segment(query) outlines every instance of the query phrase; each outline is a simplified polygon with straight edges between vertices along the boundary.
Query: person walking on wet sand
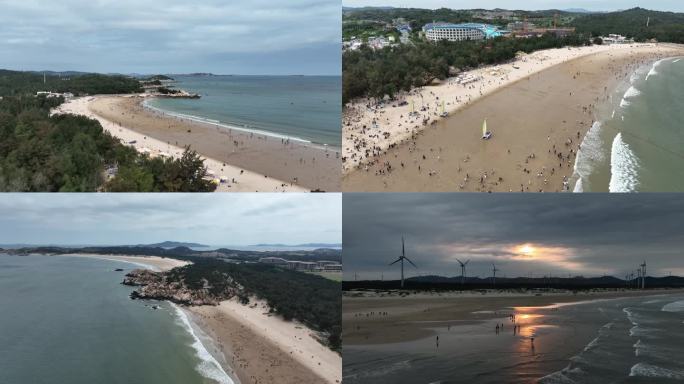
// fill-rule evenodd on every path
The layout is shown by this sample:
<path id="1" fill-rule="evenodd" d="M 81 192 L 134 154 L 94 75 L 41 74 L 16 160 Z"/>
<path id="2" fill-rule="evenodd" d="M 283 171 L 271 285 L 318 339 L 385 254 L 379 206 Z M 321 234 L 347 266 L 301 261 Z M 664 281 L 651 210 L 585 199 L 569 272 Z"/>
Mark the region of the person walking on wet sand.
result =
<path id="1" fill-rule="evenodd" d="M 436 346 L 438 349 L 439 345 L 439 336 L 436 336 Z"/>
<path id="2" fill-rule="evenodd" d="M 496 333 L 498 336 L 499 332 L 499 324 L 497 323 L 495 330 L 496 330 Z"/>

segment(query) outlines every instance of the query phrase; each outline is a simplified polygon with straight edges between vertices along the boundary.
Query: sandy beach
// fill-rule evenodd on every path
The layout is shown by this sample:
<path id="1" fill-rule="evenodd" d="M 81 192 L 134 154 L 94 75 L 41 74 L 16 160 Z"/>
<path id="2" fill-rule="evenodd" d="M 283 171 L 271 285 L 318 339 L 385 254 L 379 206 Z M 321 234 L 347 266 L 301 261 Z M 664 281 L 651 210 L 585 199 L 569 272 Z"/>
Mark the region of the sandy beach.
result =
<path id="1" fill-rule="evenodd" d="M 83 115 L 99 120 L 104 129 L 127 145 L 133 145 L 139 152 L 157 156 L 181 156 L 185 146 L 189 146 L 203 157 L 211 175 L 217 178 L 224 177 L 228 182 L 221 183 L 217 192 L 300 192 L 313 190 L 340 191 L 339 168 L 339 152 L 331 148 L 322 148 L 296 143 L 283 143 L 280 139 L 234 130 L 230 130 L 211 124 L 171 116 L 143 107 L 144 95 L 123 95 L 118 96 L 96 96 L 73 99 L 57 108 L 52 113 L 70 113 Z"/>
<path id="2" fill-rule="evenodd" d="M 329 349 L 317 341 L 312 331 L 303 325 L 296 322 L 287 322 L 275 316 L 269 316 L 266 303 L 252 300 L 247 307 L 234 300 L 226 301 L 215 307 L 207 306 L 187 308 L 201 328 L 210 335 L 225 357 L 226 369 L 232 369 L 242 384 L 261 383 L 281 383 L 286 384 L 309 383 L 341 383 L 342 358 L 339 354 Z"/>
<path id="3" fill-rule="evenodd" d="M 662 58 L 684 54 L 682 47 L 668 44 L 625 44 L 544 50 L 524 55 L 509 63 L 467 71 L 465 84 L 459 83 L 459 78 L 450 78 L 438 85 L 426 86 L 398 96 L 398 100 L 377 106 L 369 100 L 358 100 L 346 106 L 343 117 L 343 190 L 348 191 L 405 191 L 554 192 L 569 189 L 566 181 L 573 173 L 574 161 L 583 138 L 596 119 L 597 108 L 621 82 L 627 81 L 634 70 Z M 482 140 L 482 123 L 486 117 L 488 129 L 494 134 L 490 140 Z M 442 104 L 447 115 L 441 118 Z"/>
<path id="4" fill-rule="evenodd" d="M 639 324 L 663 324 L 659 331 L 670 332 L 681 327 L 681 319 L 660 310 L 664 304 L 681 301 L 683 290 L 607 291 L 598 290 L 590 293 L 548 292 L 527 293 L 496 291 L 488 291 L 484 294 L 437 293 L 403 297 L 347 297 L 343 298 L 344 381 L 351 384 L 371 382 L 376 383 L 456 382 L 540 384 L 575 382 L 603 382 L 638 375 L 650 380 L 671 373 L 670 368 L 677 365 L 676 360 L 658 365 L 657 371 L 642 369 L 652 363 L 639 345 L 655 343 L 649 332 L 645 332 Z M 657 350 L 675 345 L 658 339 Z"/>
<path id="5" fill-rule="evenodd" d="M 164 258 L 156 256 L 135 256 L 133 255 L 129 256 L 111 255 L 89 254 L 70 254 L 61 256 L 90 258 L 113 261 L 121 261 L 133 264 L 156 271 L 167 271 L 172 269 L 190 264 L 190 262 L 169 258 Z"/>
<path id="6" fill-rule="evenodd" d="M 602 290 L 573 293 L 566 291 L 546 292 L 539 296 L 533 291 L 525 293 L 510 291 L 464 292 L 420 293 L 402 297 L 397 295 L 377 294 L 363 295 L 355 297 L 347 291 L 343 297 L 343 332 L 342 336 L 345 345 L 363 344 L 380 344 L 411 341 L 435 335 L 434 324 L 443 322 L 444 326 L 451 321 L 457 324 L 480 322 L 501 317 L 513 312 L 512 307 L 541 307 L 557 304 L 654 295 L 669 293 L 684 292 L 680 290 Z M 378 315 L 383 312 L 387 315 Z"/>

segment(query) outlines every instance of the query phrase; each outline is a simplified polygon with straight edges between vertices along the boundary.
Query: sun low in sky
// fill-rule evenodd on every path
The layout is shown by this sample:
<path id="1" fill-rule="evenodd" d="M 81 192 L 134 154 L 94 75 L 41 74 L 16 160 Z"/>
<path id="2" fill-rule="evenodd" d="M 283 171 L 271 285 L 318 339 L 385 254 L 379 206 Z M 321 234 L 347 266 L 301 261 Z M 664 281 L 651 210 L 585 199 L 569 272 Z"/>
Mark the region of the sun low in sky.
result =
<path id="1" fill-rule="evenodd" d="M 470 260 L 467 266 L 467 276 L 491 277 L 494 263 L 500 276 L 612 276 L 623 277 L 646 259 L 651 277 L 684 273 L 684 259 L 681 255 L 684 248 L 684 237 L 681 230 L 681 219 L 684 215 L 684 194 L 671 194 L 615 196 L 607 194 L 565 195 L 484 194 L 436 194 L 406 193 L 402 194 L 345 194 L 343 198 L 343 229 L 345 278 L 372 279 L 396 279 L 400 269 L 387 266 L 401 253 L 401 236 L 405 239 L 405 253 L 417 265 L 405 268 L 407 276 L 436 275 L 450 277 L 461 275 L 460 261 Z"/>

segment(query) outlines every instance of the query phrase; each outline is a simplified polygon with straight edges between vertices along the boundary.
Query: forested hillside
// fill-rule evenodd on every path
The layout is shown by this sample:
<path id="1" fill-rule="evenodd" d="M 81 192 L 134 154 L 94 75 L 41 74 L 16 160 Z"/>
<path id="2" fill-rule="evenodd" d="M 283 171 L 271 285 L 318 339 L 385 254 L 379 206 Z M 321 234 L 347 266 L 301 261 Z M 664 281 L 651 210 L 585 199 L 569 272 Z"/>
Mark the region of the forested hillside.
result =
<path id="1" fill-rule="evenodd" d="M 211 182 L 204 180 L 206 173 L 203 162 L 195 152 L 189 151 L 180 159 L 149 158 L 124 145 L 103 130 L 99 122 L 82 116 L 68 115 L 49 116 L 49 110 L 64 101 L 60 98 L 27 96 L 5 97 L 0 101 L 0 191 L 24 192 L 29 191 L 54 192 L 121 191 L 211 191 L 216 188 Z M 117 169 L 115 175 L 110 181 L 106 178 L 105 169 Z"/>
<path id="2" fill-rule="evenodd" d="M 318 331 L 326 333 L 330 346 L 337 350 L 341 344 L 341 283 L 317 276 L 263 264 L 236 264 L 214 259 L 203 259 L 193 258 L 193 264 L 167 272 L 168 281 L 182 281 L 191 288 L 198 289 L 209 286 L 217 292 L 225 291 L 225 286 L 232 279 L 245 289 L 240 298 L 247 305 L 249 296 L 253 295 L 267 302 L 271 310 L 287 320 L 295 319 Z"/>
<path id="3" fill-rule="evenodd" d="M 435 79 L 445 79 L 449 74 L 449 66 L 463 70 L 485 64 L 500 63 L 514 58 L 517 52 L 532 52 L 537 50 L 567 46 L 589 45 L 589 37 L 579 34 L 566 37 L 560 38 L 550 35 L 535 38 L 521 39 L 497 38 L 492 40 L 452 42 L 447 41 L 433 42 L 424 41 L 414 44 L 391 47 L 376 51 L 365 47 L 359 50 L 345 52 L 343 56 L 343 102 L 346 103 L 354 98 L 365 96 L 381 98 L 387 95 L 392 97 L 400 91 L 406 91 L 412 88 L 428 84 Z"/>
<path id="4" fill-rule="evenodd" d="M 684 13 L 665 12 L 653 11 L 640 8 L 634 8 L 625 11 L 606 13 L 589 14 L 578 18 L 573 21 L 572 25 L 576 27 L 578 32 L 590 33 L 594 36 L 613 34 L 621 34 L 639 41 L 643 41 L 654 38 L 661 42 L 684 43 Z"/>
<path id="5" fill-rule="evenodd" d="M 34 72 L 24 72 L 0 70 L 0 96 L 11 96 L 33 94 L 39 91 L 64 92 L 70 92 L 76 95 L 91 94 L 118 94 L 139 92 L 143 91 L 139 81 L 133 78 L 119 75 L 84 74 L 58 75 L 52 74 L 44 75 Z"/>

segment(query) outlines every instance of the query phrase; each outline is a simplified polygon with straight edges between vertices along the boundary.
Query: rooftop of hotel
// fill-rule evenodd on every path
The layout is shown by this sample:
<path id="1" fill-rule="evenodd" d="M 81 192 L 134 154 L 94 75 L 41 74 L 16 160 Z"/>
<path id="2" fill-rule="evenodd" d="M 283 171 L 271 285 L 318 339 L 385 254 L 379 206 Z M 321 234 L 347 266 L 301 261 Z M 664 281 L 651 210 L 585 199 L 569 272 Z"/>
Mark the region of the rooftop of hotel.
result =
<path id="1" fill-rule="evenodd" d="M 432 22 L 434 23 L 429 23 L 423 26 L 423 30 L 425 31 L 433 29 L 444 29 L 457 28 L 476 29 L 481 31 L 488 37 L 496 37 L 501 35 L 507 32 L 507 31 L 501 29 L 497 26 L 488 24 L 480 23 L 462 23 L 454 24 L 456 23 L 438 22 Z"/>

